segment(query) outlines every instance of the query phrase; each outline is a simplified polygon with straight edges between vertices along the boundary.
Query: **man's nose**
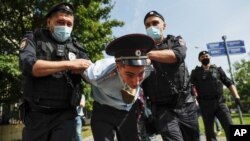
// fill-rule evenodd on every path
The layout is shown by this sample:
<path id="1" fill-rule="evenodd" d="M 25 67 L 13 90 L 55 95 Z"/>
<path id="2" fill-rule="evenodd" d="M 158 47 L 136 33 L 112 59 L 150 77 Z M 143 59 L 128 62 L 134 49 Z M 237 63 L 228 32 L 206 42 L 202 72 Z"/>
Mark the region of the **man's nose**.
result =
<path id="1" fill-rule="evenodd" d="M 140 85 L 141 77 L 136 77 L 133 81 L 133 87 L 138 87 L 136 86 Z"/>

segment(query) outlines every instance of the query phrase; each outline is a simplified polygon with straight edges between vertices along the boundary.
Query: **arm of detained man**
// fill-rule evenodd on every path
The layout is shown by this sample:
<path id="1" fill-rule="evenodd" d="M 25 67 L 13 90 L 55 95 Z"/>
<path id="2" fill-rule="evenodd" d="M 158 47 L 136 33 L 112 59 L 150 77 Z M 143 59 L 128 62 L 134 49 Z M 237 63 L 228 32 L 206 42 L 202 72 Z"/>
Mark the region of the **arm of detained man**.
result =
<path id="1" fill-rule="evenodd" d="M 112 75 L 116 67 L 115 59 L 113 57 L 109 57 L 104 59 L 98 60 L 94 63 L 92 64 L 81 74 L 84 79 L 89 83 L 93 85 L 97 86 L 98 82 L 105 79 L 107 77 Z"/>
<path id="2" fill-rule="evenodd" d="M 37 60 L 33 66 L 32 70 L 32 74 L 37 77 L 40 77 L 50 75 L 55 73 L 58 72 L 66 70 L 72 70 L 78 72 L 83 71 L 87 68 L 88 68 L 91 63 L 91 61 L 84 59 L 74 59 L 76 60 L 68 61 L 51 61 L 41 60 Z"/>

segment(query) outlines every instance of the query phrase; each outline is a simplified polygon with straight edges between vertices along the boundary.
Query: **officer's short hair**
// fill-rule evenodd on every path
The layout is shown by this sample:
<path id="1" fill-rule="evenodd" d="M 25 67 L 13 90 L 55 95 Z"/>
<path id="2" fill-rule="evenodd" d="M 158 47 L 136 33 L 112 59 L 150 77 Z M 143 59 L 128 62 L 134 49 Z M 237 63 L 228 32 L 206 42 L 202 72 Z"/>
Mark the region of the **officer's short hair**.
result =
<path id="1" fill-rule="evenodd" d="M 151 16 L 159 17 L 161 19 L 165 22 L 165 20 L 163 16 L 159 13 L 156 11 L 150 11 L 145 15 L 144 20 L 144 24 L 146 20 L 146 19 Z"/>
<path id="2" fill-rule="evenodd" d="M 207 51 L 201 51 L 198 56 L 198 60 L 200 60 L 200 58 L 202 55 L 209 54 L 209 52 Z"/>
<path id="3" fill-rule="evenodd" d="M 74 16 L 74 9 L 73 5 L 69 4 L 71 3 L 62 2 L 58 4 L 56 4 L 49 9 L 47 14 L 45 16 L 46 19 L 50 17 L 55 13 L 59 11 L 61 11 L 69 14 Z"/>

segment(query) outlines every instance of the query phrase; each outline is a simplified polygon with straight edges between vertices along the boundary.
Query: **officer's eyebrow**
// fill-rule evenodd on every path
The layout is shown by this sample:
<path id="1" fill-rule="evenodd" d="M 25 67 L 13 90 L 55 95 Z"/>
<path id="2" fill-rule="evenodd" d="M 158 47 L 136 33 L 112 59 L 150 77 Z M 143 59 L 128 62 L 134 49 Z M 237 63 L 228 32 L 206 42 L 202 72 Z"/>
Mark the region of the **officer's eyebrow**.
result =
<path id="1" fill-rule="evenodd" d="M 73 24 L 73 22 L 70 22 L 63 19 L 59 19 L 55 22 L 60 25 L 65 25 L 66 24 L 68 26 L 72 26 Z"/>
<path id="2" fill-rule="evenodd" d="M 160 22 L 157 20 L 153 20 L 153 21 L 145 23 L 145 25 L 146 27 L 155 26 L 159 24 Z"/>
<path id="3" fill-rule="evenodd" d="M 206 55 L 202 55 L 201 58 L 208 57 L 210 56 L 207 54 Z"/>

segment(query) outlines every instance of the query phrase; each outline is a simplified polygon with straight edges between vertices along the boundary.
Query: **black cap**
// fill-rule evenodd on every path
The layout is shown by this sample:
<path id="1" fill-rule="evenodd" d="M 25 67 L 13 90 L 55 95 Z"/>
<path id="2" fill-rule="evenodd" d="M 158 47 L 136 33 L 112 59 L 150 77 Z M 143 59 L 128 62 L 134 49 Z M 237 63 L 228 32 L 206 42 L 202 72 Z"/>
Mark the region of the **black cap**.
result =
<path id="1" fill-rule="evenodd" d="M 147 13 L 144 18 L 144 24 L 146 20 L 146 19 L 151 16 L 155 16 L 158 17 L 164 21 L 165 21 L 162 15 L 156 11 L 151 11 Z"/>
<path id="2" fill-rule="evenodd" d="M 135 66 L 141 66 L 148 65 L 147 62 L 147 54 L 154 46 L 154 40 L 150 37 L 144 34 L 127 34 L 129 35 L 125 35 L 114 40 L 106 47 L 106 52 L 108 55 L 115 56 L 117 62 L 120 62 L 126 65 Z"/>
<path id="3" fill-rule="evenodd" d="M 74 9 L 73 5 L 70 4 L 65 2 L 61 2 L 61 3 L 55 5 L 51 7 L 48 11 L 48 12 L 45 17 L 48 18 L 49 17 L 54 13 L 59 11 L 63 11 L 73 15 L 74 13 Z"/>
<path id="4" fill-rule="evenodd" d="M 198 61 L 199 59 L 202 55 L 209 54 L 209 52 L 207 51 L 201 51 L 198 56 Z"/>

